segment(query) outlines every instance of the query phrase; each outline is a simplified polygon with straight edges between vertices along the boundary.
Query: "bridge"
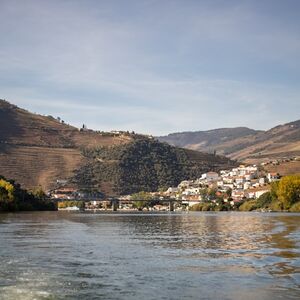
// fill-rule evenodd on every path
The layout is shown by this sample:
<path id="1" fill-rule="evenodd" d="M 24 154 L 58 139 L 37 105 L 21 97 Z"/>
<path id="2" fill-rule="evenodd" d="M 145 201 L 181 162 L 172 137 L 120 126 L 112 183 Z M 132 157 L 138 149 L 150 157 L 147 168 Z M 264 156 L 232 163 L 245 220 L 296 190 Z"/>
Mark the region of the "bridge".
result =
<path id="1" fill-rule="evenodd" d="M 99 202 L 108 203 L 109 201 L 112 211 L 117 211 L 121 202 L 126 203 L 142 202 L 146 202 L 157 201 L 161 203 L 164 202 L 169 204 L 169 211 L 174 211 L 174 203 L 184 201 L 181 199 L 172 199 L 168 198 L 160 199 L 149 200 L 141 199 L 133 199 L 135 200 L 127 199 L 122 199 L 115 197 L 111 197 L 106 199 L 93 197 L 88 197 L 90 198 L 62 198 L 56 199 L 58 198 L 54 199 L 58 201 L 76 201 L 91 202 L 95 201 Z"/>
<path id="2" fill-rule="evenodd" d="M 115 199 L 111 199 L 111 206 L 113 211 L 117 211 L 117 210 L 119 207 L 120 202 L 132 203 L 137 202 L 150 202 L 151 200 L 138 199 L 132 200 L 124 200 L 116 198 Z M 183 200 L 173 199 L 156 199 L 160 202 L 165 202 L 169 203 L 169 211 L 174 211 L 174 203 L 176 202 L 180 202 Z M 156 200 L 152 200 L 152 201 L 156 201 Z"/>

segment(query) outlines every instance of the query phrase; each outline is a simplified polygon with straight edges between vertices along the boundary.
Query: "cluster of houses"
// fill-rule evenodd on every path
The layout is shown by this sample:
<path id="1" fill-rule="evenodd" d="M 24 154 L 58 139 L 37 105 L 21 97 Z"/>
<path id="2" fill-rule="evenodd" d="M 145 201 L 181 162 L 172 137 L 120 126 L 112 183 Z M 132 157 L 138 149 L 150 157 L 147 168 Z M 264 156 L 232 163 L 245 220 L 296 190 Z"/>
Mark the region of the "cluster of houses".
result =
<path id="1" fill-rule="evenodd" d="M 195 180 L 184 180 L 176 187 L 170 187 L 164 192 L 156 192 L 150 194 L 155 198 L 159 200 L 172 199 L 177 200 L 186 205 L 191 206 L 203 201 L 210 201 L 215 202 L 220 199 L 233 205 L 245 199 L 255 199 L 259 197 L 270 190 L 270 183 L 279 179 L 281 177 L 276 173 L 265 173 L 259 170 L 258 166 L 254 165 L 245 166 L 241 165 L 230 170 L 223 170 L 219 172 L 209 172 L 205 173 L 199 178 Z M 66 182 L 57 182 L 61 187 L 51 192 L 51 198 L 59 200 L 82 200 L 86 202 L 86 208 L 91 209 L 103 207 L 107 206 L 104 200 L 104 194 L 97 192 L 79 192 L 76 188 L 66 187 Z M 132 204 L 131 195 L 118 197 L 122 208 L 131 208 Z M 162 206 L 159 210 L 165 209 L 165 204 L 156 204 Z"/>
<path id="2" fill-rule="evenodd" d="M 75 200 L 79 201 L 84 200 L 95 201 L 99 199 L 103 199 L 104 196 L 103 193 L 96 191 L 82 191 L 77 189 L 77 187 L 71 186 L 67 180 L 62 180 L 58 179 L 56 182 L 58 187 L 55 189 L 48 191 L 48 196 L 55 200 Z"/>
<path id="3" fill-rule="evenodd" d="M 275 173 L 262 173 L 256 165 L 247 166 L 241 165 L 230 170 L 223 170 L 218 173 L 216 172 L 212 172 L 204 173 L 199 179 L 182 181 L 177 187 L 170 187 L 164 194 L 175 199 L 181 199 L 188 204 L 191 205 L 198 203 L 205 200 L 210 200 L 214 201 L 218 197 L 222 197 L 225 203 L 229 201 L 232 205 L 237 202 L 247 199 L 254 199 L 258 198 L 263 194 L 269 191 L 271 182 L 279 179 L 279 174 Z M 207 194 L 209 190 L 211 194 Z"/>

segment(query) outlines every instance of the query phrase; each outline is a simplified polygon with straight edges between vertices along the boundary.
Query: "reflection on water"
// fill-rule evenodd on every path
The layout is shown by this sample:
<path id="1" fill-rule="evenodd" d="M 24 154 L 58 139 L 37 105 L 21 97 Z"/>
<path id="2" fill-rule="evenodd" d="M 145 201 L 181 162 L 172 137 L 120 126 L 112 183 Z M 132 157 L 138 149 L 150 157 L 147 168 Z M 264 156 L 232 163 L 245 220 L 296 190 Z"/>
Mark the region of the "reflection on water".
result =
<path id="1" fill-rule="evenodd" d="M 46 213 L 0 214 L 0 299 L 236 299 L 300 299 L 300 214 L 226 213 L 185 213 L 179 214 L 113 213 L 101 214 L 52 212 Z"/>

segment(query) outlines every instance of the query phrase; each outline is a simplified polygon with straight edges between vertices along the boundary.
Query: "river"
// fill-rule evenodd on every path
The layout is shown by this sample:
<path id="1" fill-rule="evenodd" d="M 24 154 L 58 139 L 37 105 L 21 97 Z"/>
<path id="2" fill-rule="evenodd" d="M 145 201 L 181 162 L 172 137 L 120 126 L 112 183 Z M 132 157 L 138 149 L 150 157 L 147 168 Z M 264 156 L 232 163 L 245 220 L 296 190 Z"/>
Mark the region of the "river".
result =
<path id="1" fill-rule="evenodd" d="M 0 214 L 0 299 L 26 300 L 31 299 L 139 299 L 273 299 L 300 299 L 300 214 L 284 213 L 244 213 L 238 212 L 200 213 L 79 213 L 57 212 L 35 212 L 33 213 Z"/>

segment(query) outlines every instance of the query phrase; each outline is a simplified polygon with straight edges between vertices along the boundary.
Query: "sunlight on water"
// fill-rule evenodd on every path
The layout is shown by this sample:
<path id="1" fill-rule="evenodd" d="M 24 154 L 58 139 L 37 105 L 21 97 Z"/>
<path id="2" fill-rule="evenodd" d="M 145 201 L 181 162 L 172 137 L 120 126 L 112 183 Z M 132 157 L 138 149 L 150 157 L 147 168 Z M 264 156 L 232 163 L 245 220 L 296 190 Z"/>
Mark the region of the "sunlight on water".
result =
<path id="1" fill-rule="evenodd" d="M 36 274 L 30 271 L 25 272 L 16 274 L 17 275 L 13 276 L 14 279 L 7 279 L 8 286 L 4 286 L 0 288 L 1 294 L 0 298 L 10 300 L 21 300 L 44 299 L 53 299 L 50 292 L 46 291 L 51 284 L 50 284 L 49 280 L 45 274 Z M 4 265 L 4 269 L 9 270 L 9 265 L 16 264 L 19 262 L 9 262 L 7 266 Z M 2 271 L 1 274 L 3 276 L 5 272 Z"/>

